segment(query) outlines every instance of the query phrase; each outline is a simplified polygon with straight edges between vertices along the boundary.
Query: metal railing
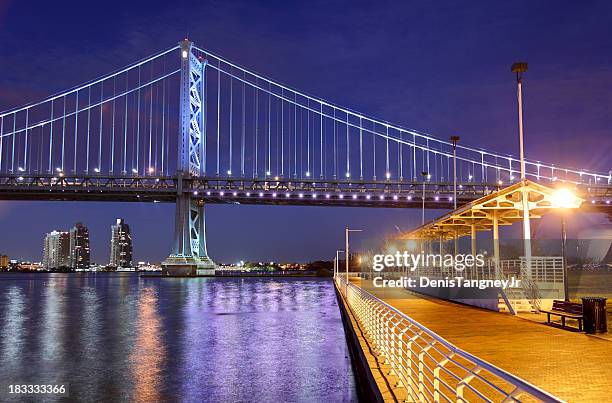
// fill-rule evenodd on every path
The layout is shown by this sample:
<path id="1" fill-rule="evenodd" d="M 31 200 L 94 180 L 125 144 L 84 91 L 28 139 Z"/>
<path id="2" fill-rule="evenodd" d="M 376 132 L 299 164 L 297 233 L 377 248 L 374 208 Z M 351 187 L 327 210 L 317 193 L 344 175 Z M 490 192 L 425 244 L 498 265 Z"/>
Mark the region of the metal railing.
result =
<path id="1" fill-rule="evenodd" d="M 377 353 L 381 355 L 391 370 L 389 375 L 397 377 L 397 386 L 406 389 L 406 401 L 461 402 L 484 401 L 488 402 L 515 401 L 531 401 L 562 402 L 558 398 L 511 374 L 458 348 L 424 326 L 361 288 L 347 282 L 344 276 L 337 276 L 335 280 L 338 289 L 344 298 L 368 341 Z"/>

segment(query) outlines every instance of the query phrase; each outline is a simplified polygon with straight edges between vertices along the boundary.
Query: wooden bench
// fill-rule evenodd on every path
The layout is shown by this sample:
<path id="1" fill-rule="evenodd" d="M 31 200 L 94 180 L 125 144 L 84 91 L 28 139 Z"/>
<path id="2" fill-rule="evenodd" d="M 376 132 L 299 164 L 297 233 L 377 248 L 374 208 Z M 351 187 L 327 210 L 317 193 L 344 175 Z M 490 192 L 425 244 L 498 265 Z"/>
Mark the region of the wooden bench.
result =
<path id="1" fill-rule="evenodd" d="M 579 320 L 578 321 L 579 330 L 582 331 L 582 325 L 583 315 L 582 304 L 578 303 L 574 303 L 561 300 L 554 300 L 553 305 L 551 310 L 541 310 L 541 312 L 547 313 L 547 323 L 551 323 L 550 316 L 552 315 L 561 316 L 562 326 L 565 327 L 565 319 L 566 317 Z"/>

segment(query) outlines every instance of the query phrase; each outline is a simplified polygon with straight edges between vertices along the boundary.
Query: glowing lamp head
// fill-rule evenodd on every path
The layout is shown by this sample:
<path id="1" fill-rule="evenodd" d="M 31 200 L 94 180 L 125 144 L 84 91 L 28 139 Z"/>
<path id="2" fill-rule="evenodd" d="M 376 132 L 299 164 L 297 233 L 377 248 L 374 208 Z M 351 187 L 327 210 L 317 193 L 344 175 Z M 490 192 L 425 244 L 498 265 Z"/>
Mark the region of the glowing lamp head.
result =
<path id="1" fill-rule="evenodd" d="M 307 171 L 305 175 L 307 176 L 305 177 L 310 177 L 310 175 L 311 175 L 309 171 Z"/>
<path id="2" fill-rule="evenodd" d="M 385 179 L 390 179 L 391 175 L 390 171 L 389 173 L 388 171 L 385 176 L 387 178 Z"/>
<path id="3" fill-rule="evenodd" d="M 188 51 L 186 50 L 182 50 L 182 58 L 185 59 L 188 57 Z"/>
<path id="4" fill-rule="evenodd" d="M 580 203 L 579 199 L 568 189 L 564 188 L 560 188 L 555 191 L 552 196 L 552 200 L 554 208 L 574 208 L 579 207 Z"/>

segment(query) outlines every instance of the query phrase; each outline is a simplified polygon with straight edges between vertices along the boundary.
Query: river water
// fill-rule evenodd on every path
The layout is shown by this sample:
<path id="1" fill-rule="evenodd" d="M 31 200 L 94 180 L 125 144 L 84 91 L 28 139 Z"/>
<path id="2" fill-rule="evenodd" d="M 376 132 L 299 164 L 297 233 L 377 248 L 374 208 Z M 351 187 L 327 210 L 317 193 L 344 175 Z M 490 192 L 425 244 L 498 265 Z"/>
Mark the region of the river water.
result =
<path id="1" fill-rule="evenodd" d="M 356 384 L 332 282 L 324 279 L 268 278 L 206 278 L 184 279 L 141 278 L 134 274 L 0 274 L 0 366 L 1 382 L 0 401 L 8 401 L 7 385 L 11 383 L 33 384 L 68 383 L 69 400 L 92 401 L 279 402 L 336 402 L 357 400 Z"/>

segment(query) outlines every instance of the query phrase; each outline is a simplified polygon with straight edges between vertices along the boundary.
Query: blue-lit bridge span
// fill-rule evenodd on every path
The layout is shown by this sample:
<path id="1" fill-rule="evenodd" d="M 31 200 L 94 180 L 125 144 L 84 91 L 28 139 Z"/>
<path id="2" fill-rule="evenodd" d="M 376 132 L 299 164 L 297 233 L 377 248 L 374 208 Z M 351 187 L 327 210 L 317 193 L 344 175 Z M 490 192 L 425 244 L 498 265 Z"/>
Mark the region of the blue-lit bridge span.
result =
<path id="1" fill-rule="evenodd" d="M 178 45 L 107 75 L 34 103 L 0 113 L 0 198 L 19 200 L 79 200 L 177 202 L 175 245 L 168 266 L 211 268 L 204 241 L 204 203 L 230 203 L 389 207 L 421 207 L 424 199 L 427 208 L 450 208 L 453 204 L 453 143 L 424 133 L 395 125 L 308 95 L 253 72 L 184 40 Z M 462 203 L 482 196 L 519 179 L 520 165 L 518 158 L 466 145 L 470 140 L 456 144 L 457 202 Z M 557 166 L 549 163 L 527 160 L 526 177 L 541 182 L 564 183 L 574 187 L 588 202 L 589 207 L 609 211 L 612 185 L 612 174 Z"/>

